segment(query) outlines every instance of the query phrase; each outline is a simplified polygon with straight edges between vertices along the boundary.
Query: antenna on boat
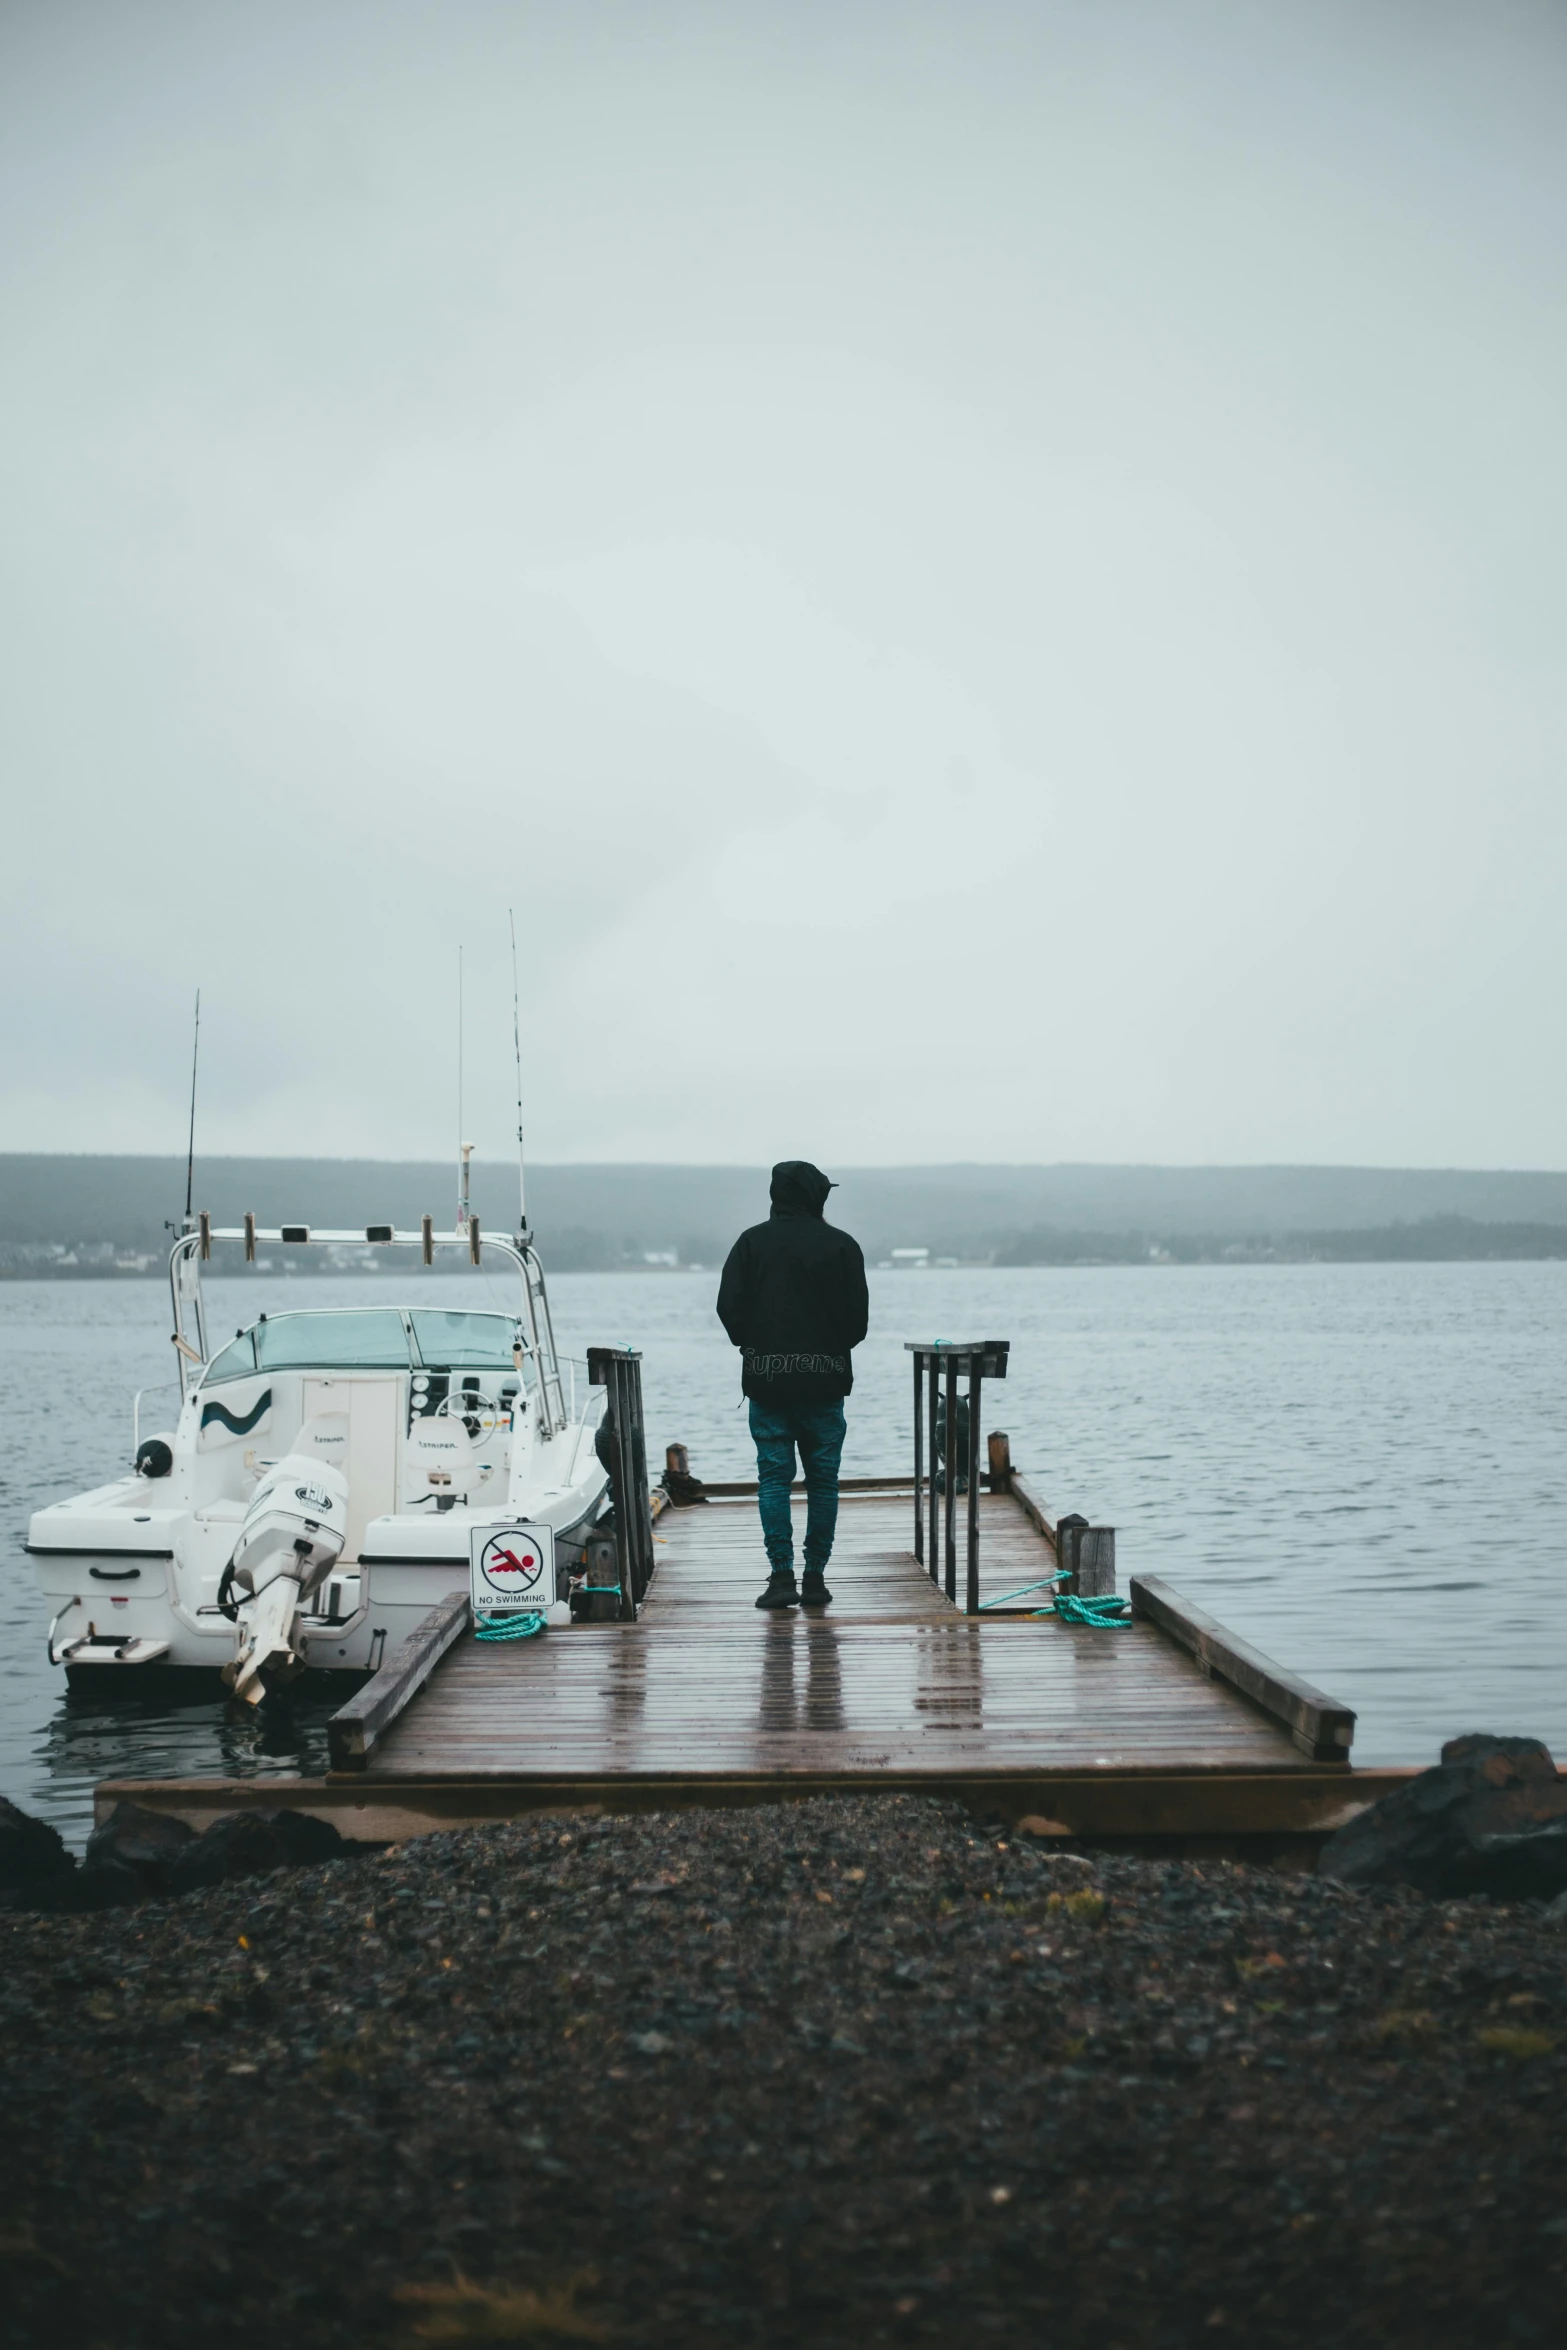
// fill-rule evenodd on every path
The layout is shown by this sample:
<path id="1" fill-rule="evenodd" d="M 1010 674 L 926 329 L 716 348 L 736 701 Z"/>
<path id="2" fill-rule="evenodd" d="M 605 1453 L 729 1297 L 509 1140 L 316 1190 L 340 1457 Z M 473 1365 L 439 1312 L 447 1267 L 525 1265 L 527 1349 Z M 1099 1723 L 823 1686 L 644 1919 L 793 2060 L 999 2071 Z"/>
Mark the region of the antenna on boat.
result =
<path id="1" fill-rule="evenodd" d="M 187 1160 L 187 1185 L 183 1229 L 188 1232 L 192 1226 L 194 1133 L 199 1046 L 200 992 L 198 987 L 195 998 L 192 1069 Z"/>
<path id="2" fill-rule="evenodd" d="M 525 1164 L 520 1036 L 520 1005 L 514 908 L 509 910 L 514 1014 L 514 1048 L 516 1072 L 517 1132 L 519 1181 L 519 1239 L 525 1240 L 528 1232 L 525 1197 Z"/>

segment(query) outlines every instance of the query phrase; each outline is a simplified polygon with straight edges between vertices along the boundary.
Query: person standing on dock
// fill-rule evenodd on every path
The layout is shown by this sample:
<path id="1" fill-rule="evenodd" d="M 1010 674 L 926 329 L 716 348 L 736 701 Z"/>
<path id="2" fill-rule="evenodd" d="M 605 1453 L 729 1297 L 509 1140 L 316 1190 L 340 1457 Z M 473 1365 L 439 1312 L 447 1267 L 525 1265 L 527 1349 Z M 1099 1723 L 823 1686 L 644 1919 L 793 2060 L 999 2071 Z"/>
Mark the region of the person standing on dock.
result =
<path id="1" fill-rule="evenodd" d="M 844 1399 L 853 1387 L 851 1350 L 864 1339 L 868 1325 L 868 1293 L 862 1251 L 850 1235 L 824 1222 L 823 1212 L 832 1183 L 810 1162 L 785 1161 L 772 1168 L 770 1219 L 741 1233 L 724 1264 L 717 1304 L 719 1318 L 742 1355 L 742 1384 L 757 1452 L 759 1513 L 770 1572 L 758 1608 L 825 1607 L 832 1599 L 824 1578 L 836 1527 L 839 1467 L 845 1434 Z M 803 1589 L 795 1584 L 791 1496 L 797 1448 L 807 1491 Z"/>

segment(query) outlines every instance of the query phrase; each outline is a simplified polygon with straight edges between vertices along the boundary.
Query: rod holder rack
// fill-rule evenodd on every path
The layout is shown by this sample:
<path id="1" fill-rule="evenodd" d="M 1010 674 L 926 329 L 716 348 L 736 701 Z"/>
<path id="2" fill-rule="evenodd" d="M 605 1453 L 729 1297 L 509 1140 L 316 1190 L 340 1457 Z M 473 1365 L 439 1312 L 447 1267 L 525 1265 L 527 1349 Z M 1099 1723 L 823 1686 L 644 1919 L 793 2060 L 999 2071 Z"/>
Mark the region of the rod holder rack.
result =
<path id="1" fill-rule="evenodd" d="M 979 1614 L 979 1523 L 981 1399 L 984 1380 L 1006 1378 L 1010 1341 L 991 1339 L 973 1342 L 905 1342 L 913 1361 L 914 1421 L 914 1555 L 951 1601 L 957 1605 L 956 1490 L 960 1474 L 966 1478 L 967 1502 L 965 1612 L 971 1616 Z M 959 1462 L 959 1381 L 963 1381 L 969 1418 L 965 1461 Z M 941 1459 L 938 1463 L 938 1426 L 943 1400 L 945 1425 Z M 938 1500 L 942 1505 L 938 1546 Z M 937 1492 L 938 1468 L 943 1491 Z"/>

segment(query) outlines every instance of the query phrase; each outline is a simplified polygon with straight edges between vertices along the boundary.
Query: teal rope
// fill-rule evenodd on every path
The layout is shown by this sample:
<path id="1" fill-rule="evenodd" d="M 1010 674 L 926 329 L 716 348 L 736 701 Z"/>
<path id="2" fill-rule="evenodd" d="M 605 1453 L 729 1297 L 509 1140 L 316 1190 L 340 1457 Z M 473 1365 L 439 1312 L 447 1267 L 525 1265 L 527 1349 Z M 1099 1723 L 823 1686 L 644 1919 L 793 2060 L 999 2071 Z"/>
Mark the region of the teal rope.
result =
<path id="1" fill-rule="evenodd" d="M 498 1615 L 479 1620 L 475 1626 L 475 1636 L 479 1641 L 500 1642 L 521 1640 L 543 1632 L 546 1625 L 545 1615 L 535 1612 L 528 1612 L 515 1615 Z"/>
<path id="2" fill-rule="evenodd" d="M 1082 1598 L 1063 1592 L 1057 1594 L 1051 1608 L 1039 1611 L 1040 1616 L 1053 1613 L 1062 1621 L 1097 1628 L 1122 1628 L 1130 1626 L 1132 1619 L 1128 1601 L 1111 1595 Z"/>
<path id="3" fill-rule="evenodd" d="M 1122 1628 L 1130 1625 L 1132 1618 L 1128 1601 L 1112 1595 L 1081 1597 L 1057 1589 L 1053 1600 L 1043 1608 L 1032 1611 L 1035 1621 L 1054 1615 L 1061 1621 L 1094 1628 Z M 1064 1571 L 1035 1583 L 981 1602 L 981 1609 L 997 1607 L 1031 1592 L 1054 1587 L 1067 1580 Z"/>
<path id="4" fill-rule="evenodd" d="M 1060 1577 L 1052 1576 L 981 1602 L 981 1610 L 998 1607 L 1010 1600 L 1020 1598 L 1038 1590 L 1050 1588 Z"/>

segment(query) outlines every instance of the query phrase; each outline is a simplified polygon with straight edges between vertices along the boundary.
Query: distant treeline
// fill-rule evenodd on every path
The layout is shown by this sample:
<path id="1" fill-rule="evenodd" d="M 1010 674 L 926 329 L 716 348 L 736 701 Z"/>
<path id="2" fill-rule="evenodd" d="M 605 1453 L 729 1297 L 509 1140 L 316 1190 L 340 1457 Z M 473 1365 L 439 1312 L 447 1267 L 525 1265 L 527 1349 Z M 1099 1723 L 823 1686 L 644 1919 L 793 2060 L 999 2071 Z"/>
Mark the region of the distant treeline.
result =
<path id="1" fill-rule="evenodd" d="M 1275 1236 L 1107 1234 L 1040 1227 L 1021 1233 L 995 1254 L 996 1264 L 1021 1267 L 1049 1265 L 1248 1262 L 1437 1262 L 1567 1259 L 1567 1225 L 1480 1222 L 1457 1215 L 1353 1230 L 1298 1232 Z"/>
<path id="2" fill-rule="evenodd" d="M 856 1169 L 827 1166 L 838 1182 L 827 1215 L 855 1235 L 873 1264 L 911 1246 L 960 1263 L 1041 1264 L 1092 1262 L 1429 1259 L 1567 1256 L 1567 1172 L 1282 1167 L 948 1166 Z M 763 1167 L 577 1164 L 530 1168 L 528 1210 L 547 1265 L 560 1271 L 610 1269 L 667 1261 L 717 1267 L 739 1230 L 767 1215 L 768 1175 Z M 182 1157 L 0 1153 L 0 1274 L 85 1276 L 160 1270 L 186 1191 Z M 232 1227 L 250 1210 L 264 1227 L 290 1222 L 351 1231 L 382 1220 L 413 1229 L 426 1212 L 445 1230 L 456 1225 L 457 1175 L 451 1163 L 198 1157 L 192 1204 Z M 517 1215 L 517 1170 L 501 1162 L 473 1163 L 473 1204 L 488 1229 L 512 1229 Z M 787 1138 L 795 1152 L 811 1155 L 810 1135 Z"/>

